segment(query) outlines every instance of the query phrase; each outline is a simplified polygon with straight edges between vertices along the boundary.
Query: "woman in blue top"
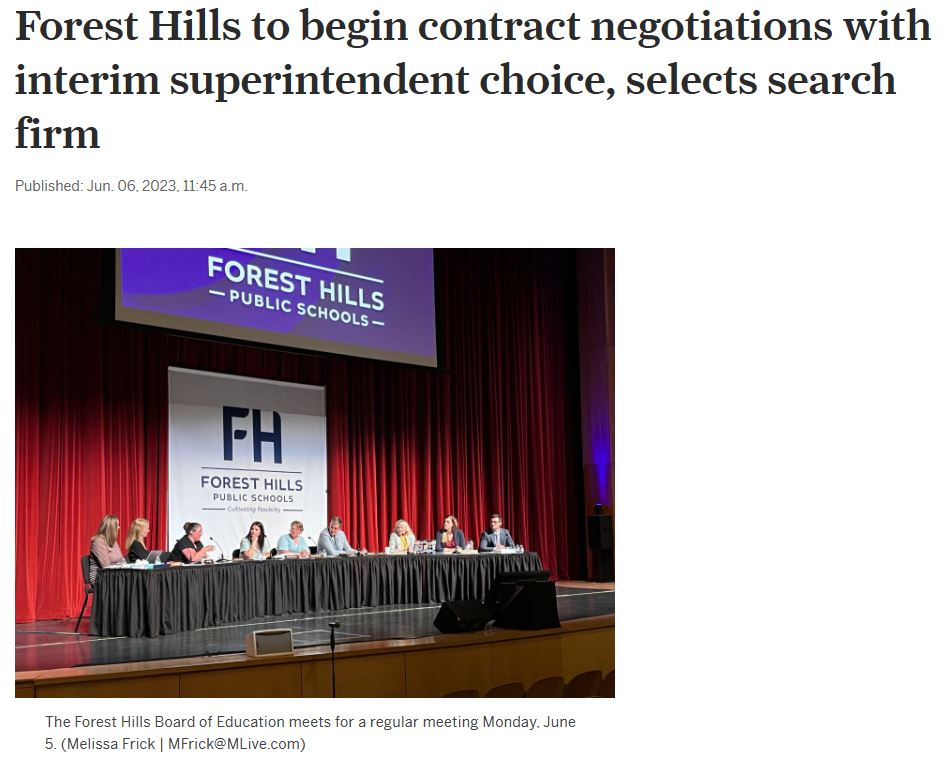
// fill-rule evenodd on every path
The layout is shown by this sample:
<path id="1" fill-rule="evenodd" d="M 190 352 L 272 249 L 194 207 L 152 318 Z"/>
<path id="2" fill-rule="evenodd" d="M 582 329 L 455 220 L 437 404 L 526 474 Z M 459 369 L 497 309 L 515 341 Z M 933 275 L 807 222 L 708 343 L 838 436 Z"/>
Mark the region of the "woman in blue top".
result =
<path id="1" fill-rule="evenodd" d="M 240 554 L 242 559 L 259 561 L 270 557 L 271 551 L 270 545 L 266 537 L 262 523 L 256 521 L 252 523 L 247 536 L 241 539 L 240 546 Z"/>
<path id="2" fill-rule="evenodd" d="M 302 534 L 304 528 L 302 522 L 296 520 L 291 522 L 289 534 L 285 534 L 280 537 L 277 544 L 277 548 L 278 554 L 297 554 L 302 558 L 309 557 L 310 553 L 309 548 Z"/>
<path id="3" fill-rule="evenodd" d="M 443 528 L 436 535 L 436 551 L 453 550 L 461 550 L 465 548 L 466 542 L 464 534 L 458 527 L 458 522 L 456 517 L 450 515 L 445 518 Z"/>

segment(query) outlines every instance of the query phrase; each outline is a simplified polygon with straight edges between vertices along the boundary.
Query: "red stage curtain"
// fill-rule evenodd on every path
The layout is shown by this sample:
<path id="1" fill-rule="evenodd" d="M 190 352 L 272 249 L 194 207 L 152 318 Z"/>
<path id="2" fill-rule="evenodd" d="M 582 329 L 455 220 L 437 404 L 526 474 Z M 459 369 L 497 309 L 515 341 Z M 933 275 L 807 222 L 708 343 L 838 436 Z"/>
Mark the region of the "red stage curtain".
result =
<path id="1" fill-rule="evenodd" d="M 576 265 L 574 251 L 437 251 L 436 260 L 442 370 L 431 370 L 348 358 L 297 354 L 184 337 L 111 322 L 110 251 L 18 251 L 16 262 L 16 621 L 76 616 L 83 600 L 79 562 L 103 514 L 116 513 L 124 531 L 138 515 L 150 519 L 152 547 L 166 547 L 167 367 L 177 366 L 326 386 L 328 417 L 329 513 L 342 516 L 349 539 L 372 550 L 381 550 L 396 519 L 404 517 L 420 536 L 429 539 L 445 514 L 454 513 L 468 536 L 477 538 L 491 512 L 500 512 L 517 542 L 538 553 L 557 578 L 582 576 L 583 547 L 576 324 Z"/>

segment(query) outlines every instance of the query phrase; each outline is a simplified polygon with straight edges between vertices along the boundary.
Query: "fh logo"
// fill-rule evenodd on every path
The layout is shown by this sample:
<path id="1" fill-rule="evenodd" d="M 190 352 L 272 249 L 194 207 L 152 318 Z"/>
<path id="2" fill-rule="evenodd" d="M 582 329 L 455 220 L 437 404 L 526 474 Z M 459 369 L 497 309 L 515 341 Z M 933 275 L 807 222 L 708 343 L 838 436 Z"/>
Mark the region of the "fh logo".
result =
<path id="1" fill-rule="evenodd" d="M 257 409 L 250 410 L 242 407 L 223 406 L 223 430 L 224 460 L 233 461 L 233 440 L 244 440 L 247 436 L 247 431 L 239 428 L 234 429 L 234 420 L 242 420 L 252 413 L 253 448 L 254 462 L 262 462 L 262 445 L 266 442 L 271 443 L 273 448 L 273 463 L 282 464 L 281 423 L 279 412 L 273 411 L 272 431 L 268 432 L 262 430 L 261 423 L 261 410 Z"/>

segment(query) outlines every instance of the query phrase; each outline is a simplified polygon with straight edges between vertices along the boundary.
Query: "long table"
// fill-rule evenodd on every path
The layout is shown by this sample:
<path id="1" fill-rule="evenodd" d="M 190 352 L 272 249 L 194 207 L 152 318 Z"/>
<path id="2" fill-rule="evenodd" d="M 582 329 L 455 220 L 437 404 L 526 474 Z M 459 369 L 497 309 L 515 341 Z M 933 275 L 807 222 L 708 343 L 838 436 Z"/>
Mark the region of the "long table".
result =
<path id="1" fill-rule="evenodd" d="M 466 599 L 483 599 L 497 575 L 542 569 L 537 553 L 518 554 L 438 555 L 415 555 L 320 558 L 199 565 L 143 570 L 130 568 L 100 570 L 94 593 L 90 632 L 100 636 L 154 637 L 261 617 L 384 605 L 430 603 Z"/>

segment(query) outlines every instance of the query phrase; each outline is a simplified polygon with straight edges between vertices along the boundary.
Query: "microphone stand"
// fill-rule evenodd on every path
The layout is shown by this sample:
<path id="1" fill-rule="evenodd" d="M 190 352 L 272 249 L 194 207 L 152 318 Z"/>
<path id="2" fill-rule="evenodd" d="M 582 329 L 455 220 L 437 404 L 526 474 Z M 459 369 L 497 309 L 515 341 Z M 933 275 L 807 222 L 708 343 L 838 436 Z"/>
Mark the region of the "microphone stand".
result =
<path id="1" fill-rule="evenodd" d="M 222 546 L 210 535 L 209 538 L 215 545 L 219 550 L 221 554 L 221 558 L 220 561 L 223 562 L 224 560 L 224 550 Z"/>
<path id="2" fill-rule="evenodd" d="M 331 649 L 331 664 L 332 686 L 332 697 L 336 698 L 336 687 L 335 664 L 335 647 L 336 643 L 335 634 L 335 629 L 340 627 L 340 622 L 329 622 L 328 624 L 331 629 L 330 645 Z"/>

